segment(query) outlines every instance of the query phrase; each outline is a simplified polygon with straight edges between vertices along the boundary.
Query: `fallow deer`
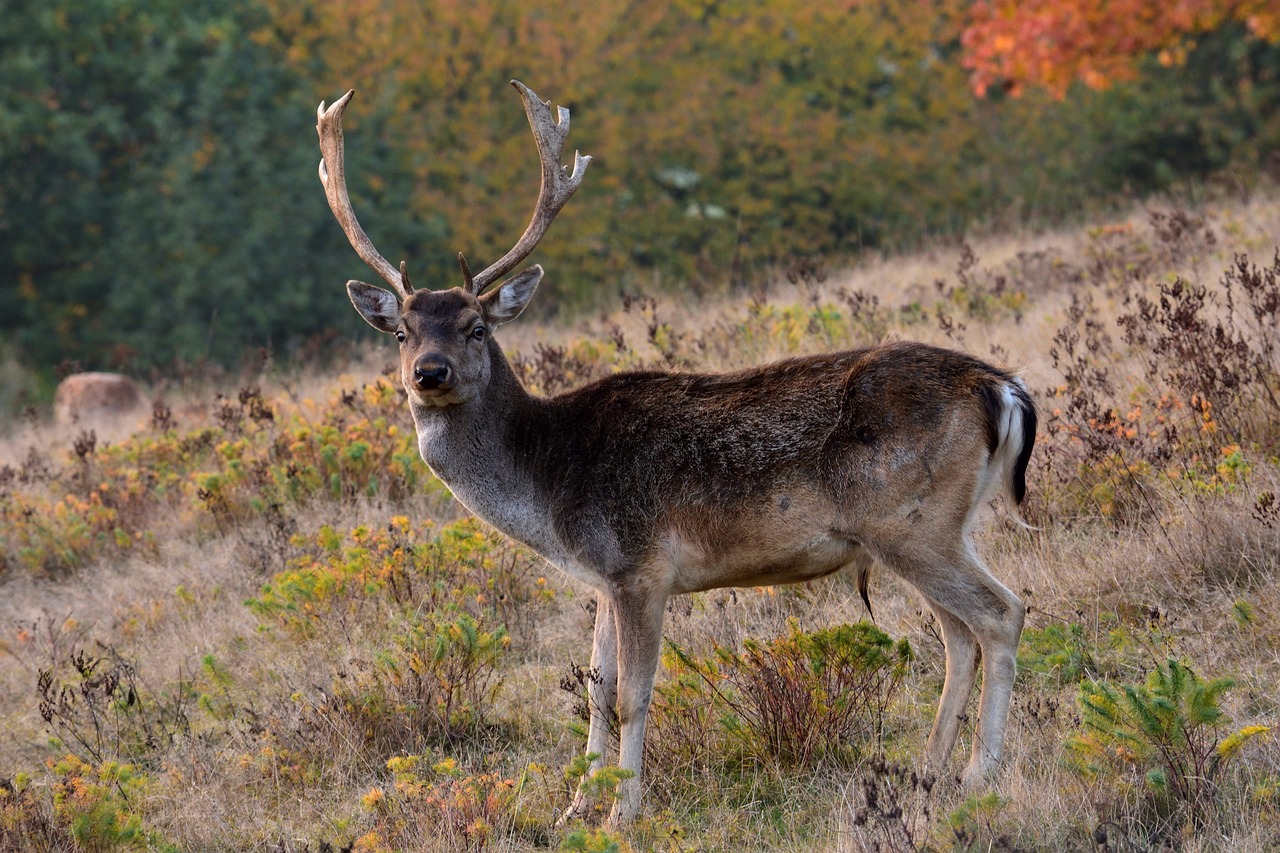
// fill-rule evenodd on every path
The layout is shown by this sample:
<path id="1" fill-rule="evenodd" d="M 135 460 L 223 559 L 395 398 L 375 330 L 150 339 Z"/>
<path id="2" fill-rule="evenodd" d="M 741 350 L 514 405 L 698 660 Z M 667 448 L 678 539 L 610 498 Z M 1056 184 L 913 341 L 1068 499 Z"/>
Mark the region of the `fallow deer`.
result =
<path id="1" fill-rule="evenodd" d="M 463 505 L 498 530 L 525 544 L 598 594 L 592 661 L 600 676 L 589 688 L 591 714 L 587 745 L 595 769 L 604 763 L 611 715 L 621 724 L 619 766 L 635 774 L 620 785 L 609 821 L 616 826 L 639 812 L 644 735 L 668 598 L 683 592 L 808 581 L 851 566 L 862 590 L 873 557 L 919 590 L 941 625 L 946 655 L 945 681 L 925 755 L 930 766 L 941 767 L 952 750 L 975 679 L 979 647 L 984 675 L 966 784 L 979 784 L 998 762 L 1004 738 L 1024 609 L 1020 599 L 993 577 L 973 549 L 968 533 L 986 500 L 1000 492 L 1020 504 L 1037 421 L 1033 403 L 1021 379 L 965 354 L 916 343 L 898 342 L 789 360 L 732 373 L 636 372 L 619 374 L 551 398 L 534 397 L 523 388 L 492 333 L 524 310 L 544 273 L 536 264 L 485 292 L 532 251 L 584 176 L 591 158 L 575 153 L 572 170 L 560 164 L 570 117 L 515 80 L 541 156 L 542 182 L 531 223 L 513 249 L 475 276 L 461 255 L 462 286 L 438 291 L 412 289 L 403 262 L 397 270 L 378 252 L 354 216 L 345 185 L 341 117 L 353 93 L 318 111 L 320 174 L 330 206 L 358 254 L 393 290 L 348 281 L 349 298 L 368 323 L 399 340 L 402 377 L 424 461 Z M 581 788 L 565 817 L 584 815 L 588 804 Z"/>

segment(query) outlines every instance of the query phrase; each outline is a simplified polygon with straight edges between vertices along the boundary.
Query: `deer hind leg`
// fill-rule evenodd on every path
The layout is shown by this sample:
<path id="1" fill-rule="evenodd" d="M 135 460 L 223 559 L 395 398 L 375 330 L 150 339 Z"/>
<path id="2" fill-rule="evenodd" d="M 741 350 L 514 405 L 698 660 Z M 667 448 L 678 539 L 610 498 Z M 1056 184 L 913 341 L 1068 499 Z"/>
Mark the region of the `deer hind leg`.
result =
<path id="1" fill-rule="evenodd" d="M 937 605 L 931 605 L 936 617 L 941 626 L 945 651 L 945 680 L 936 716 L 926 747 L 926 759 L 929 766 L 939 769 L 945 765 L 954 747 L 964 714 L 976 677 L 977 642 L 972 632 L 964 622 Z"/>
<path id="2" fill-rule="evenodd" d="M 989 585 L 1003 600 L 1003 605 L 994 611 L 985 611 L 970 623 L 983 649 L 983 682 L 979 706 L 979 718 L 971 756 L 963 778 L 966 786 L 977 787 L 996 766 L 1002 752 L 1016 672 L 1017 649 L 1025 618 L 1025 607 L 1018 597 L 992 577 L 982 562 L 970 552 L 973 567 L 984 574 Z"/>
<path id="3" fill-rule="evenodd" d="M 958 734 L 959 724 L 975 678 L 974 641 L 982 650 L 983 682 L 972 755 L 962 778 L 967 786 L 977 786 L 997 764 L 1002 751 L 1016 667 L 1016 653 L 1025 615 L 1022 601 L 992 575 L 966 542 L 943 552 L 934 551 L 926 557 L 917 554 L 889 561 L 901 575 L 920 591 L 942 623 L 947 660 L 947 671 L 937 717 L 925 752 L 929 763 L 940 768 L 949 756 Z"/>
<path id="4" fill-rule="evenodd" d="M 587 781 L 592 773 L 603 767 L 609 744 L 610 729 L 616 714 L 618 674 L 618 634 L 609 597 L 600 592 L 597 596 L 597 607 L 591 663 L 592 677 L 588 683 L 589 726 L 586 753 L 596 757 L 590 759 L 587 775 L 581 782 L 570 806 L 562 817 L 561 822 L 586 816 L 588 808 Z"/>

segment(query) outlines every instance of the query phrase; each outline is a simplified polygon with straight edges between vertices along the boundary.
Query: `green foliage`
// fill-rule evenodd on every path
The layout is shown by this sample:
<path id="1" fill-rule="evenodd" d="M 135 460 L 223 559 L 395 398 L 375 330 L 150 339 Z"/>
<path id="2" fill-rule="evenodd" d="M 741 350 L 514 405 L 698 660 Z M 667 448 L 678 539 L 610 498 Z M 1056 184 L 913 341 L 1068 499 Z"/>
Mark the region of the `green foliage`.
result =
<path id="1" fill-rule="evenodd" d="M 386 599 L 398 605 L 433 612 L 456 606 L 477 617 L 484 613 L 487 594 L 503 595 L 502 583 L 510 581 L 498 570 L 503 552 L 511 547 L 480 530 L 472 519 L 459 521 L 436 532 L 433 521 L 414 527 L 406 516 L 394 516 L 383 528 L 358 527 L 345 536 L 326 525 L 310 537 L 295 536 L 292 545 L 301 552 L 262 589 L 261 595 L 245 602 L 260 617 L 273 619 L 302 634 L 311 633 L 315 622 L 335 612 L 360 610 L 370 602 Z"/>
<path id="2" fill-rule="evenodd" d="M 454 738 L 475 730 L 482 724 L 503 680 L 499 674 L 510 639 L 504 627 L 500 625 L 488 630 L 471 615 L 451 609 L 431 613 L 428 625 L 412 619 L 397 639 L 397 647 L 383 651 L 376 658 L 370 685 L 353 689 L 347 701 L 350 706 L 359 703 L 379 714 L 394 714 L 407 717 L 410 728 Z"/>
<path id="3" fill-rule="evenodd" d="M 175 853 L 179 848 L 166 842 L 162 836 L 145 826 L 145 806 L 154 782 L 134 766 L 114 762 L 90 763 L 70 755 L 58 760 L 50 759 L 46 766 L 53 779 L 47 793 L 25 773 L 0 786 L 0 846 L 7 850 L 64 850 L 69 840 L 79 850 L 107 853 L 114 851 L 156 851 Z"/>
<path id="4" fill-rule="evenodd" d="M 1170 659 L 1149 674 L 1144 684 L 1113 685 L 1102 681 L 1082 684 L 1079 697 L 1083 730 L 1067 744 L 1078 770 L 1116 785 L 1131 797 L 1144 790 L 1164 814 L 1184 812 L 1185 816 L 1198 821 L 1214 800 L 1221 771 L 1239 752 L 1244 742 L 1270 730 L 1264 726 L 1249 726 L 1222 738 L 1229 721 L 1220 704 L 1223 696 L 1235 683 L 1226 677 L 1205 681 L 1178 660 Z"/>
<path id="5" fill-rule="evenodd" d="M 1018 657 L 1018 673 L 1023 676 L 1030 672 L 1046 677 L 1059 684 L 1078 683 L 1082 678 L 1096 676 L 1097 666 L 1093 658 L 1092 648 L 1085 635 L 1083 626 L 1078 623 L 1067 624 L 1052 623 L 1043 628 L 1027 628 L 1022 634 Z"/>
<path id="6" fill-rule="evenodd" d="M 377 495 L 399 500 L 435 482 L 418 458 L 415 432 L 400 425 L 405 419 L 401 394 L 391 383 L 381 379 L 354 392 L 342 392 L 327 404 L 277 413 L 254 387 L 243 388 L 235 401 L 218 396 L 213 413 L 217 425 L 159 429 L 104 447 L 77 438 L 76 456 L 57 466 L 32 458 L 19 470 L 0 465 L 0 572 L 12 566 L 37 574 L 59 574 L 75 569 L 91 557 L 154 553 L 155 541 L 152 527 L 158 515 L 177 509 L 198 517 L 204 525 L 232 533 L 251 517 L 283 518 L 279 508 L 324 499 L 348 501 Z M 271 557 L 259 549 L 259 559 Z"/>
<path id="7" fill-rule="evenodd" d="M 316 181 L 311 109 L 352 85 L 362 93 L 350 111 L 349 188 L 385 255 L 408 258 L 415 279 L 437 285 L 458 281 L 452 254 L 461 249 L 481 263 L 499 256 L 522 229 L 537 170 L 509 79 L 518 76 L 575 112 L 574 144 L 599 160 L 539 252 L 556 263 L 545 301 L 590 304 L 604 281 L 614 289 L 659 281 L 679 286 L 760 280 L 803 257 L 848 258 L 869 247 L 901 248 L 933 233 L 962 234 L 974 221 L 1061 219 L 1130 193 L 1156 191 L 1232 167 L 1256 172 L 1279 137 L 1280 47 L 1246 39 L 1240 27 L 1205 34 L 1179 68 L 1147 67 L 1139 81 L 1058 101 L 1043 97 L 973 99 L 960 58 L 965 3 L 896 1 L 880 4 L 595 2 L 587 14 L 550 14 L 546 5 L 485 0 L 465 4 L 387 0 L 301 6 L 283 1 L 12 0 L 0 25 L 0 76 L 7 81 L 0 121 L 0 328 L 19 358 L 47 372 L 61 360 L 142 370 L 203 361 L 233 364 L 257 346 L 286 354 L 329 330 L 364 328 L 342 298 L 341 280 L 363 269 L 330 219 Z M 981 314 L 996 306 L 961 287 L 954 298 Z"/>
<path id="8" fill-rule="evenodd" d="M 718 646 L 707 657 L 696 657 L 670 642 L 662 662 L 671 677 L 657 686 L 650 718 L 653 732 L 650 749 L 663 767 L 683 763 L 706 766 L 739 756 L 767 765 L 810 766 L 820 758 L 847 758 L 861 754 L 868 744 L 878 744 L 883 736 L 884 714 L 913 656 L 905 639 L 897 642 L 866 622 L 805 633 L 793 624 L 789 634 L 763 643 L 746 640 L 742 653 Z"/>
<path id="9" fill-rule="evenodd" d="M 0 21 L 0 74 L 6 81 L 0 104 L 0 333 L 20 347 L 25 358 L 47 368 L 67 358 L 88 367 L 174 368 L 175 360 L 236 363 L 251 346 L 282 350 L 339 323 L 354 329 L 332 270 L 349 265 L 348 252 L 317 195 L 315 143 L 305 118 L 318 99 L 257 33 L 270 23 L 257 0 L 138 2 L 134 0 L 13 0 Z"/>
<path id="10" fill-rule="evenodd" d="M 516 598 L 513 578 L 504 571 L 512 565 L 501 557 L 507 546 L 485 535 L 468 519 L 435 532 L 432 522 L 415 529 L 405 517 L 395 517 L 383 529 L 357 528 L 346 537 L 325 526 L 312 537 L 295 537 L 295 546 L 303 552 L 264 586 L 261 595 L 245 602 L 265 622 L 264 631 L 276 625 L 299 637 L 317 637 L 332 624 L 368 615 L 389 623 L 388 642 L 373 653 L 372 660 L 337 679 L 332 690 L 333 708 L 350 719 L 354 728 L 380 748 L 455 740 L 481 729 L 503 680 L 500 674 L 511 639 L 489 603 L 491 598 Z"/>
<path id="11" fill-rule="evenodd" d="M 617 790 L 623 781 L 634 777 L 634 771 L 625 770 L 613 765 L 605 765 L 593 770 L 591 764 L 601 757 L 595 753 L 588 753 L 575 756 L 566 767 L 563 775 L 567 789 L 582 791 L 594 810 L 600 814 L 607 814 L 616 800 Z"/>
<path id="12" fill-rule="evenodd" d="M 576 829 L 566 834 L 558 849 L 563 853 L 619 853 L 630 848 L 625 847 L 623 842 L 605 830 Z"/>
<path id="13" fill-rule="evenodd" d="M 946 816 L 945 823 L 951 837 L 949 848 L 957 853 L 979 853 L 983 851 L 1013 849 L 1009 839 L 1000 830 L 999 814 L 1012 802 L 994 791 L 986 794 L 968 797 L 961 805 Z"/>
<path id="14" fill-rule="evenodd" d="M 1056 685 L 1076 684 L 1086 680 L 1098 680 L 1117 676 L 1132 669 L 1150 656 L 1152 650 L 1167 648 L 1171 641 L 1156 611 L 1141 610 L 1137 613 L 1123 615 L 1108 611 L 1098 613 L 1096 626 L 1091 631 L 1079 622 L 1051 623 L 1042 628 L 1030 627 L 1023 631 L 1018 654 L 1018 675 L 1023 678 L 1031 677 Z"/>

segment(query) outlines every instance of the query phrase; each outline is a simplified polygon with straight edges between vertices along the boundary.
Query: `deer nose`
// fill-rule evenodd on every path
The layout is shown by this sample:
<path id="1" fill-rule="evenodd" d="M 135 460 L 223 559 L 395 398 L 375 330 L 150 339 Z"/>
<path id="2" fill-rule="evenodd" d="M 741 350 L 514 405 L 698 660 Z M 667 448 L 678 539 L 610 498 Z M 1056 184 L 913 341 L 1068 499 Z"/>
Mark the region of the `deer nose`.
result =
<path id="1" fill-rule="evenodd" d="M 427 391 L 447 388 L 451 380 L 451 369 L 447 362 L 443 362 L 435 359 L 424 359 L 416 364 L 414 368 L 414 381 L 419 389 Z"/>

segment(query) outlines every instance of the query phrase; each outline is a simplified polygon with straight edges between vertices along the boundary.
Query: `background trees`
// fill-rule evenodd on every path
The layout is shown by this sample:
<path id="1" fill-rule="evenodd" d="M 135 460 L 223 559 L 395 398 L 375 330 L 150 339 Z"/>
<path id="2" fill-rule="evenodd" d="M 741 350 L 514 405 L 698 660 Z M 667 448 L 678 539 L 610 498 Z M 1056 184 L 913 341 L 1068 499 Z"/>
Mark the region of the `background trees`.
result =
<path id="1" fill-rule="evenodd" d="M 540 310 L 590 304 L 598 293 L 654 286 L 707 287 L 756 279 L 799 258 L 848 259 L 869 248 L 900 249 L 927 235 L 962 233 L 980 223 L 1050 222 L 1128 197 L 1228 170 L 1248 186 L 1280 138 L 1274 14 L 1265 2 L 1179 4 L 1208 10 L 1169 22 L 1151 0 L 1043 0 L 1028 4 L 917 0 L 827 3 L 749 0 L 532 4 L 515 0 L 337 0 L 304 4 L 282 1 L 13 0 L 0 25 L 0 334 L 23 361 L 47 372 L 62 359 L 139 371 L 202 358 L 232 365 L 257 346 L 285 354 L 331 327 L 358 328 L 340 282 L 367 275 L 332 222 L 315 179 L 314 104 L 359 89 L 347 121 L 352 198 L 384 255 L 408 260 L 416 283 L 453 282 L 453 254 L 462 250 L 478 267 L 502 252 L 522 229 L 538 181 L 536 163 L 509 79 L 517 76 L 574 113 L 573 144 L 597 157 L 590 176 L 538 252 L 550 269 Z"/>
<path id="2" fill-rule="evenodd" d="M 344 246 L 330 237 L 327 211 L 315 205 L 314 149 L 301 75 L 253 34 L 268 21 L 264 10 L 250 0 L 160 0 L 156 2 L 15 0 L 0 21 L 0 75 L 5 79 L 0 112 L 0 331 L 19 345 L 25 358 L 44 366 L 72 358 L 86 365 L 151 366 L 204 358 L 231 364 L 250 346 L 274 346 L 332 324 L 341 316 L 342 290 L 311 286 L 339 264 Z"/>
<path id="3" fill-rule="evenodd" d="M 1153 56 L 1162 67 L 1183 65 L 1197 46 L 1197 38 L 1226 28 L 1272 44 L 1280 39 L 1280 8 L 1271 0 L 1182 0 L 1174 4 L 1163 0 L 981 0 L 972 5 L 972 21 L 962 37 L 967 51 L 965 64 L 973 70 L 973 87 L 981 94 L 995 82 L 1019 91 L 1026 84 L 1045 86 L 1061 98 L 1075 80 L 1099 90 L 1119 81 L 1138 78 L 1143 60 Z"/>

